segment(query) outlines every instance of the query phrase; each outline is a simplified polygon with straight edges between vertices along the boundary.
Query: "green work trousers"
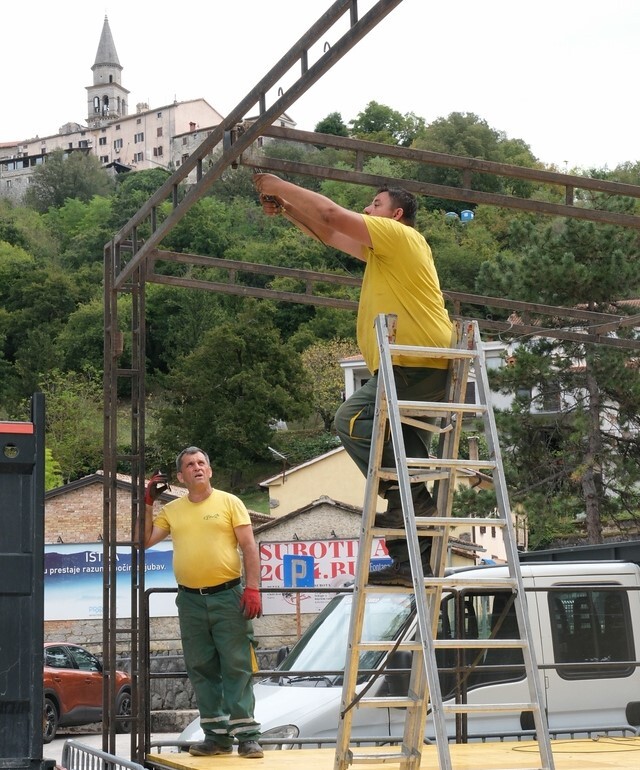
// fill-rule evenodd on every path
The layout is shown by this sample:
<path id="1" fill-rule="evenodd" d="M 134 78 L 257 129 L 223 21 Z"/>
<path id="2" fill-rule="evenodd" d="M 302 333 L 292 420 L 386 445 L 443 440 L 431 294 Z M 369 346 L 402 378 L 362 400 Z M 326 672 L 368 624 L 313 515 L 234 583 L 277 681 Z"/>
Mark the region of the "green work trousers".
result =
<path id="1" fill-rule="evenodd" d="M 258 740 L 261 728 L 254 718 L 254 699 L 252 677 L 256 659 L 252 623 L 243 616 L 240 605 L 243 588 L 240 585 L 211 595 L 202 595 L 179 590 L 176 598 L 186 670 L 195 692 L 201 725 L 206 737 L 224 747 L 231 746 L 235 737 L 240 741 Z"/>
<path id="2" fill-rule="evenodd" d="M 372 439 L 378 381 L 378 372 L 338 408 L 335 418 L 335 427 L 345 449 L 364 475 L 367 478 Z M 393 370 L 398 400 L 443 401 L 445 397 L 448 369 L 394 366 Z M 402 425 L 406 457 L 428 457 L 432 435 L 432 431 Z M 396 561 L 408 561 L 407 545 L 405 539 L 394 539 L 387 542 L 388 554 Z M 388 430 L 383 448 L 382 463 L 384 467 L 396 467 L 396 462 L 392 444 Z M 427 561 L 431 543 L 431 538 L 420 538 L 423 563 Z M 390 483 L 386 482 L 379 488 L 379 493 L 383 496 Z M 435 423 L 435 419 L 424 418 L 425 422 Z"/>

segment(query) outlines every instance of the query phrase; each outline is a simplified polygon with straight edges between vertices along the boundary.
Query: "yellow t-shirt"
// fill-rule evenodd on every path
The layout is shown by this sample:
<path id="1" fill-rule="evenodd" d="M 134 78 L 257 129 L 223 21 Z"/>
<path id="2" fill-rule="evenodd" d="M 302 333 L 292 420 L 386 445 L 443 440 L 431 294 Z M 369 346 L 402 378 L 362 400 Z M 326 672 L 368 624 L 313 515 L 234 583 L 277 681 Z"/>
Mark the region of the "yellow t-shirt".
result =
<path id="1" fill-rule="evenodd" d="M 193 588 L 212 586 L 229 581 L 241 576 L 241 561 L 234 527 L 251 524 L 248 512 L 241 500 L 232 494 L 214 489 L 209 497 L 202 502 L 193 503 L 186 496 L 172 501 L 163 507 L 154 521 L 154 525 L 170 531 L 173 543 L 173 569 L 178 584 Z"/>
<path id="2" fill-rule="evenodd" d="M 364 250 L 364 256 L 367 263 L 362 284 L 357 321 L 357 341 L 366 363 L 372 374 L 379 368 L 378 346 L 374 326 L 375 318 L 381 313 L 398 315 L 396 342 L 403 345 L 437 347 L 449 347 L 451 343 L 452 325 L 446 309 L 430 247 L 422 235 L 416 229 L 389 218 L 363 215 L 373 246 Z M 393 363 L 402 366 L 424 366 L 446 369 L 449 364 L 447 359 L 417 359 L 413 357 L 393 356 Z"/>

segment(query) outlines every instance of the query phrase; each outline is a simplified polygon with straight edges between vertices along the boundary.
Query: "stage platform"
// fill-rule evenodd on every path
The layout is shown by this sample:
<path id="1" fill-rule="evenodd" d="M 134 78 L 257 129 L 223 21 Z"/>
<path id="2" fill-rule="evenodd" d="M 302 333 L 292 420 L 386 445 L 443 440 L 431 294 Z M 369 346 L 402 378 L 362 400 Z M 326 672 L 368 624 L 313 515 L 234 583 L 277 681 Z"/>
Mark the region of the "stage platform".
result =
<path id="1" fill-rule="evenodd" d="M 229 770 L 233 767 L 241 767 L 271 770 L 333 770 L 335 753 L 334 749 L 294 749 L 281 751 L 265 751 L 264 758 L 247 760 L 235 754 L 211 758 L 193 757 L 185 752 L 172 752 L 151 753 L 147 755 L 147 764 L 159 769 L 168 768 L 172 770 Z M 640 737 L 603 737 L 596 739 L 560 739 L 550 741 L 556 770 L 640 770 Z M 506 741 L 499 742 L 476 743 L 449 745 L 454 770 L 530 770 L 540 766 L 537 744 L 533 742 Z M 439 765 L 436 746 L 428 745 L 423 748 L 420 770 L 438 770 Z M 354 766 L 358 770 L 380 770 L 380 763 L 359 762 Z M 389 750 L 381 747 L 366 749 L 371 752 L 378 751 L 384 753 Z M 389 768 L 397 767 L 397 763 L 384 764 Z"/>

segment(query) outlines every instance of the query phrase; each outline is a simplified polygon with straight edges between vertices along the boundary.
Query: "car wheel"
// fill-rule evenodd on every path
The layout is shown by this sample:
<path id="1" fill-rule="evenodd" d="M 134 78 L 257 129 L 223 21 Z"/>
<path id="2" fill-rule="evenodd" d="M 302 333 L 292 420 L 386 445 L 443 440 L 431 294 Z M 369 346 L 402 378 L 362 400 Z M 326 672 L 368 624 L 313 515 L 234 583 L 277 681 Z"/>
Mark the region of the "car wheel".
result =
<path id="1" fill-rule="evenodd" d="M 121 733 L 129 733 L 131 730 L 131 720 L 121 720 L 120 717 L 131 717 L 132 705 L 131 693 L 127 691 L 122 691 L 118 696 L 116 702 L 116 715 L 118 718 L 116 721 L 116 732 Z"/>
<path id="2" fill-rule="evenodd" d="M 50 697 L 45 697 L 44 701 L 43 716 L 43 743 L 49 743 L 55 738 L 59 722 L 59 716 L 58 709 L 54 701 Z"/>

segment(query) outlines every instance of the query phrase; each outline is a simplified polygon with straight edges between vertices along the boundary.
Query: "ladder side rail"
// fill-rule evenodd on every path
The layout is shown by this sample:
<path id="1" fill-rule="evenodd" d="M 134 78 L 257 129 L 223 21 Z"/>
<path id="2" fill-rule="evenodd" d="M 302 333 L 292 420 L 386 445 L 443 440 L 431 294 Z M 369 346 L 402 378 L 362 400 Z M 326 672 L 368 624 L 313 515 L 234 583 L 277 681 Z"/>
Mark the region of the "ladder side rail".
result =
<path id="1" fill-rule="evenodd" d="M 450 403 L 460 403 L 464 401 L 471 362 L 471 358 L 466 357 L 459 359 L 452 359 L 449 364 L 449 371 L 446 400 Z M 440 434 L 437 453 L 438 458 L 457 459 L 462 429 L 461 415 L 450 412 L 442 417 L 442 423 L 448 421 L 454 429 Z M 457 479 L 457 475 L 454 463 L 444 478 L 434 482 L 434 495 L 439 513 L 450 518 Z M 432 566 L 436 575 L 442 575 L 446 566 L 449 530 L 447 527 L 443 537 L 434 542 L 432 553 Z M 456 347 L 460 352 L 470 352 L 471 341 L 469 337 L 469 325 L 462 326 L 461 322 L 457 321 L 454 326 Z M 436 624 L 434 623 L 433 634 L 435 638 Z"/>
<path id="2" fill-rule="evenodd" d="M 509 571 L 514 582 L 516 595 L 514 605 L 521 637 L 528 642 L 523 651 L 523 658 L 532 702 L 539 705 L 533 712 L 539 751 L 545 767 L 554 770 L 554 761 L 551 751 L 547 718 L 543 707 L 544 697 L 539 677 L 535 652 L 532 642 L 533 636 L 527 608 L 527 599 L 520 569 L 516 543 L 516 534 L 512 519 L 501 452 L 497 436 L 497 428 L 493 408 L 488 408 L 483 415 L 486 437 L 491 455 L 495 461 L 494 480 L 499 515 L 503 518 L 505 525 L 502 530 Z M 475 365 L 476 384 L 483 404 L 491 405 L 491 395 L 485 359 L 483 355 L 477 358 Z M 476 345 L 481 351 L 481 340 L 477 322 L 473 322 Z"/>
<path id="3" fill-rule="evenodd" d="M 366 483 L 358 552 L 350 618 L 350 622 L 340 712 L 340 718 L 336 739 L 336 749 L 334 763 L 335 770 L 347 770 L 351 756 L 349 741 L 352 729 L 353 713 L 350 700 L 355 696 L 359 665 L 359 656 L 358 643 L 361 638 L 365 611 L 366 595 L 364 587 L 370 561 L 378 493 L 378 478 L 375 469 L 381 465 L 388 410 L 382 379 L 379 377 L 377 390 L 369 465 Z"/>
<path id="4" fill-rule="evenodd" d="M 427 704 L 430 700 L 436 740 L 441 750 L 441 770 L 451 770 L 452 766 L 448 745 L 448 738 L 444 718 L 432 630 L 437 621 L 441 592 L 439 588 L 427 598 L 418 537 L 414 521 L 415 517 L 396 388 L 392 363 L 386 317 L 381 313 L 376 319 L 375 324 L 380 356 L 378 376 L 382 380 L 387 398 L 388 418 L 397 472 L 400 496 L 405 523 L 405 530 L 415 596 L 417 629 L 422 648 L 423 662 L 418 663 L 414 660 L 411 679 L 417 687 L 424 667 L 428 689 L 422 687 L 422 707 L 414 710 L 416 718 L 405 721 L 405 743 L 416 748 L 422 744 L 423 735 L 419 735 L 419 742 L 415 740 L 414 728 L 417 718 L 423 726 L 426 719 Z M 427 613 L 427 604 L 430 600 L 430 618 Z"/>

